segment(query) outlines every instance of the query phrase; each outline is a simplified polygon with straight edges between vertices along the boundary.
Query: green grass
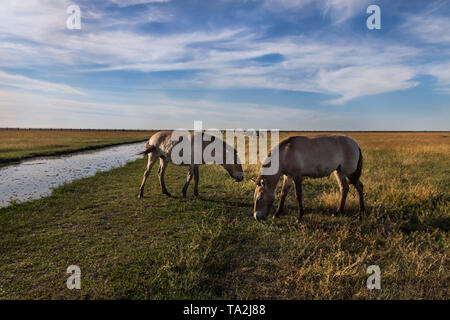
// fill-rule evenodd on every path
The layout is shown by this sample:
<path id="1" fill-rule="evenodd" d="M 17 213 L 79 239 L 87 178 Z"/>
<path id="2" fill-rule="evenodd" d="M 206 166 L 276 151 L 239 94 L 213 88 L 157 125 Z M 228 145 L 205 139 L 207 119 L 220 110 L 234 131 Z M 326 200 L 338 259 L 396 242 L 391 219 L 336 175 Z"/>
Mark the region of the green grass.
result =
<path id="1" fill-rule="evenodd" d="M 254 184 L 248 180 L 236 184 L 220 166 L 213 165 L 200 167 L 200 199 L 195 199 L 190 187 L 187 200 L 181 198 L 181 189 L 185 180 L 186 168 L 169 165 L 166 181 L 173 198 L 162 196 L 154 168 L 149 178 L 143 200 L 137 199 L 138 188 L 146 162 L 144 158 L 120 168 L 62 186 L 49 197 L 0 209 L 0 298 L 63 299 L 212 299 L 252 299 L 256 298 L 293 299 L 446 299 L 450 298 L 449 259 L 450 248 L 449 149 L 447 139 L 441 134 L 417 138 L 418 134 L 410 134 L 409 140 L 402 134 L 359 134 L 355 137 L 362 147 L 364 155 L 363 181 L 366 193 L 367 216 L 362 222 L 358 220 L 356 191 L 352 188 L 347 204 L 347 213 L 341 217 L 331 217 L 338 203 L 338 186 L 332 178 L 306 180 L 304 186 L 305 220 L 300 226 L 296 224 L 296 204 L 292 193 L 288 196 L 286 213 L 277 220 L 255 223 L 252 214 Z M 82 274 L 82 290 L 66 289 L 66 268 L 73 264 L 80 266 Z M 368 290 L 366 269 L 370 264 L 381 267 L 381 290 Z M 256 177 L 257 166 L 247 166 L 247 176 Z"/>
<path id="2" fill-rule="evenodd" d="M 147 140 L 154 131 L 129 131 L 87 130 L 76 131 L 68 130 L 0 130 L 0 163 L 8 163 L 38 156 L 43 156 L 58 155 L 100 148 L 108 146 Z"/>

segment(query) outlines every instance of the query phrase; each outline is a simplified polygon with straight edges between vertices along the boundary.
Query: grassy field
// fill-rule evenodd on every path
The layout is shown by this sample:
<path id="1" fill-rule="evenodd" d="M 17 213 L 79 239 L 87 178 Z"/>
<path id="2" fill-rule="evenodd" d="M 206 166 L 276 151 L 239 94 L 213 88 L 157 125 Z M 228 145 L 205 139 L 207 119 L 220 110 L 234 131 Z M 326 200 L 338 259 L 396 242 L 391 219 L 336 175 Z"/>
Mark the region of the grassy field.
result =
<path id="1" fill-rule="evenodd" d="M 152 132 L 130 131 L 104 131 L 84 130 L 80 131 L 58 130 L 0 130 L 0 163 L 6 163 L 36 156 L 49 155 L 55 155 L 97 148 L 117 144 L 133 142 L 148 139 Z"/>
<path id="2" fill-rule="evenodd" d="M 351 187 L 345 216 L 331 217 L 338 203 L 338 187 L 333 178 L 307 179 L 304 183 L 304 204 L 306 211 L 303 224 L 296 225 L 296 206 L 292 190 L 287 200 L 288 211 L 279 219 L 257 224 L 252 215 L 254 185 L 247 177 L 257 177 L 258 166 L 245 166 L 246 180 L 237 184 L 217 165 L 200 167 L 200 198 L 195 200 L 190 187 L 187 200 L 181 198 L 181 189 L 185 180 L 186 168 L 169 165 L 165 181 L 174 198 L 162 196 L 154 167 L 142 200 L 137 199 L 138 189 L 146 162 L 144 158 L 120 168 L 62 186 L 49 197 L 0 209 L 0 298 L 97 299 L 101 298 L 160 299 L 237 299 L 450 299 L 449 259 L 450 249 L 450 133 L 431 133 L 346 133 L 360 144 L 364 157 L 363 180 L 366 196 L 366 216 L 362 222 L 358 220 L 356 191 Z M 65 268 L 73 264 L 81 267 L 81 290 L 67 290 Z M 381 270 L 381 290 L 368 290 L 366 269 L 370 265 L 378 265 Z"/>

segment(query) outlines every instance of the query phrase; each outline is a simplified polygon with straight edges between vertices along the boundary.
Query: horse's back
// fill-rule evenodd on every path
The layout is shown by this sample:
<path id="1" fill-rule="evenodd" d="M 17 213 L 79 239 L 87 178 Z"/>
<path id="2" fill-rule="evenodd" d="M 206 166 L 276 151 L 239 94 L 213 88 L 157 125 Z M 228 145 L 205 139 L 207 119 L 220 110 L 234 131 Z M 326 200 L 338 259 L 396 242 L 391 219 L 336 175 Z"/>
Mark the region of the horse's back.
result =
<path id="1" fill-rule="evenodd" d="M 184 136 L 184 131 L 180 131 L 177 135 L 173 136 L 174 131 L 159 131 L 150 137 L 149 141 L 147 142 L 146 147 L 147 148 L 151 146 L 155 147 L 154 151 L 156 156 L 162 156 L 166 157 L 171 160 L 171 154 L 172 150 L 175 146 L 181 142 L 182 136 Z M 194 163 L 195 157 L 194 155 L 196 150 L 195 145 L 196 137 L 198 137 L 201 144 L 201 156 L 203 162 L 203 150 L 214 141 L 218 138 L 223 145 L 223 153 L 225 156 L 228 149 L 226 148 L 232 148 L 224 142 L 220 137 L 209 135 L 205 133 L 198 133 L 191 131 L 187 131 L 188 133 L 187 139 L 191 149 L 191 162 L 189 163 Z M 215 149 L 213 149 L 212 154 L 213 158 L 215 155 Z"/>
<path id="2" fill-rule="evenodd" d="M 158 132 L 152 135 L 147 143 L 148 146 L 154 146 L 158 153 L 162 155 L 166 155 L 170 153 L 170 152 L 173 147 L 173 141 L 171 141 L 171 136 L 173 131 L 158 131 Z"/>
<path id="3" fill-rule="evenodd" d="M 349 137 L 337 135 L 323 135 L 310 138 L 303 136 L 295 136 L 287 139 L 280 144 L 280 148 L 284 148 L 284 158 L 282 161 L 288 163 L 287 171 L 299 171 L 303 176 L 318 177 L 328 176 L 337 169 L 341 170 L 347 175 L 352 174 L 356 169 L 359 157 L 359 148 L 356 142 Z"/>

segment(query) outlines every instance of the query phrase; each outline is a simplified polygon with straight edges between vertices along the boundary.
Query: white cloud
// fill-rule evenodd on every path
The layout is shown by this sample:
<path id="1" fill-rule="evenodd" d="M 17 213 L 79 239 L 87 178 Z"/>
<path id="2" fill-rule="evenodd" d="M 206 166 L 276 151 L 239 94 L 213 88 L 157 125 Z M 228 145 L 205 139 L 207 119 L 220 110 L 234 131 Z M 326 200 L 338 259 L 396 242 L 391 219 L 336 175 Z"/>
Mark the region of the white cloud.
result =
<path id="1" fill-rule="evenodd" d="M 146 103 L 140 104 L 95 102 L 51 97 L 38 93 L 31 93 L 15 90 L 4 91 L 0 90 L 0 100 L 2 107 L 0 111 L 2 126 L 23 127 L 120 128 L 139 128 L 143 129 L 162 128 L 192 128 L 194 120 L 203 119 L 206 128 L 231 128 L 236 127 L 247 128 L 251 127 L 258 128 L 264 127 L 271 128 L 290 128 L 298 127 L 300 118 L 302 123 L 306 125 L 309 120 L 318 119 L 315 112 L 272 105 L 262 105 L 258 104 L 221 102 L 206 100 L 176 100 L 163 95 L 155 96 Z M 293 117 L 298 120 L 293 124 Z"/>
<path id="2" fill-rule="evenodd" d="M 402 30 L 406 30 L 408 34 L 413 36 L 417 39 L 424 42 L 430 48 L 430 52 L 438 55 L 435 62 L 427 63 L 420 69 L 420 73 L 433 76 L 436 80 L 436 90 L 442 93 L 450 93 L 450 32 L 450 20 L 441 14 L 444 2 L 439 2 L 430 4 L 426 7 L 425 11 L 420 14 L 406 16 L 406 21 L 402 26 Z"/>
<path id="3" fill-rule="evenodd" d="M 0 16 L 0 67 L 28 67 L 48 69 L 55 68 L 76 72 L 127 70 L 147 72 L 178 70 L 190 70 L 195 72 L 189 80 L 177 80 L 166 85 L 178 84 L 184 88 L 195 86 L 202 88 L 259 88 L 322 93 L 335 96 L 329 103 L 341 104 L 359 97 L 410 88 L 418 84 L 413 79 L 418 73 L 417 68 L 409 65 L 408 60 L 421 54 L 422 50 L 409 46 L 403 46 L 384 40 L 345 39 L 329 41 L 316 39 L 312 36 L 285 36 L 273 40 L 261 39 L 261 35 L 244 28 L 213 30 L 207 32 L 189 31 L 167 34 L 138 33 L 131 28 L 132 23 L 141 23 L 169 17 L 166 13 L 153 17 L 143 14 L 135 21 L 129 22 L 130 18 L 101 16 L 96 13 L 90 15 L 101 22 L 90 25 L 78 32 L 68 32 L 65 27 L 67 1 L 51 0 L 31 0 L 26 2 L 9 2 L 3 6 Z M 365 1 L 343 0 L 321 0 L 313 3 L 326 15 L 336 15 L 337 22 L 356 14 Z M 46 86 L 55 89 L 55 85 L 10 75 L 2 83 L 30 90 L 44 90 Z M 266 0 L 266 6 L 278 5 L 278 9 L 302 8 L 313 5 L 312 0 L 283 0 L 275 2 Z M 283 59 L 279 62 L 262 64 L 250 59 L 277 53 Z M 141 1 L 114 0 L 120 5 L 131 5 Z M 445 75 L 437 70 L 431 70 L 430 74 L 445 80 Z M 73 88 L 61 88 L 61 92 L 70 92 Z M 103 67 L 85 67 L 99 64 Z M 111 27 L 121 26 L 119 31 Z"/>
<path id="4" fill-rule="evenodd" d="M 11 74 L 4 72 L 0 70 L 0 86 L 14 87 L 23 89 L 31 91 L 39 91 L 56 93 L 61 94 L 74 95 L 82 95 L 83 92 L 71 86 L 46 81 L 38 80 L 23 76 Z"/>
<path id="5" fill-rule="evenodd" d="M 450 45 L 450 18 L 436 15 L 426 15 L 424 16 L 412 16 L 408 17 L 407 21 L 402 28 L 417 37 L 421 40 L 430 43 L 437 44 L 441 44 Z"/>
<path id="6" fill-rule="evenodd" d="M 200 69 L 195 78 L 180 82 L 179 87 L 194 86 L 201 88 L 209 87 L 218 88 L 261 88 L 296 91 L 317 92 L 341 96 L 342 97 L 328 102 L 332 103 L 341 104 L 357 97 L 374 94 L 406 89 L 418 84 L 411 80 L 418 74 L 414 68 L 402 65 L 403 60 L 418 55 L 420 50 L 395 45 L 385 46 L 380 50 L 376 43 L 338 43 L 330 44 L 312 41 L 304 38 L 288 37 L 275 42 L 267 41 L 247 41 L 243 43 L 239 43 L 235 40 L 222 46 L 226 50 L 222 52 L 213 50 L 204 54 L 201 59 L 179 63 L 169 63 L 162 64 L 154 63 L 125 66 L 125 68 L 151 71 L 181 69 Z M 242 59 L 246 59 L 274 53 L 282 55 L 285 60 L 280 63 L 258 65 L 240 61 L 238 55 Z M 238 52 L 233 52 L 231 48 L 240 48 Z"/>
<path id="7" fill-rule="evenodd" d="M 196 32 L 168 35 L 136 34 L 130 31 L 99 32 L 69 36 L 58 45 L 43 45 L 44 50 L 39 51 L 35 45 L 18 44 L 5 42 L 1 46 L 11 48 L 0 52 L 4 65 L 14 62 L 22 66 L 31 60 L 34 66 L 39 63 L 46 65 L 59 65 L 69 67 L 73 65 L 107 65 L 100 68 L 89 68 L 75 71 L 98 71 L 131 70 L 150 72 L 178 70 L 193 70 L 197 74 L 188 81 L 178 81 L 179 85 L 204 88 L 260 88 L 297 91 L 316 92 L 337 95 L 342 95 L 341 99 L 331 100 L 332 103 L 342 103 L 361 96 L 403 89 L 416 85 L 411 79 L 416 75 L 413 68 L 401 67 L 406 59 L 420 55 L 421 50 L 387 43 L 346 41 L 330 43 L 318 41 L 310 38 L 289 36 L 273 40 L 260 40 L 257 35 L 243 29 L 217 31 L 213 33 Z M 277 53 L 283 60 L 278 63 L 259 64 L 249 59 Z M 19 55 L 15 54 L 15 46 L 21 46 Z M 325 82 L 324 73 L 331 78 Z"/>
<path id="8" fill-rule="evenodd" d="M 169 21 L 173 18 L 171 14 L 157 8 L 147 9 L 126 18 L 115 13 L 101 13 L 87 7 L 81 7 L 81 15 L 82 29 L 69 31 L 66 27 L 66 20 L 70 17 L 65 10 L 74 2 L 70 0 L 29 0 L 25 1 L 10 1 L 2 3 L 0 13 L 0 39 L 5 40 L 21 40 L 30 41 L 37 44 L 60 47 L 64 47 L 66 40 L 74 36 L 80 36 L 80 34 L 88 38 L 89 34 L 94 34 L 102 30 L 120 26 L 122 30 L 128 31 L 137 25 L 150 22 L 159 21 Z M 130 5 L 139 0 L 115 0 L 125 5 Z M 154 0 L 145 2 L 167 2 L 162 0 Z"/>
<path id="9" fill-rule="evenodd" d="M 374 1 L 368 0 L 264 0 L 264 7 L 270 10 L 277 11 L 288 12 L 294 10 L 297 12 L 301 11 L 304 15 L 306 10 L 307 11 L 311 12 L 311 9 L 319 10 L 323 16 L 328 16 L 337 23 L 340 23 L 358 14 L 365 14 L 365 10 L 369 4 Z"/>
<path id="10" fill-rule="evenodd" d="M 450 93 L 450 62 L 446 62 L 444 63 L 439 63 L 426 67 L 426 73 L 433 76 L 437 79 L 437 89 L 442 92 L 446 93 Z"/>
<path id="11" fill-rule="evenodd" d="M 112 2 L 116 4 L 120 7 L 124 7 L 142 4 L 156 3 L 160 3 L 169 2 L 172 0 L 112 0 Z"/>
<path id="12" fill-rule="evenodd" d="M 383 93 L 400 90 L 404 90 L 418 85 L 419 83 L 411 80 L 415 77 L 415 71 L 408 67 L 394 66 L 370 67 L 361 66 L 349 67 L 331 71 L 321 70 L 318 77 L 318 86 L 331 93 L 341 95 L 341 97 L 328 102 L 335 104 L 343 104 L 348 101 L 360 96 L 370 95 Z"/>
<path id="13" fill-rule="evenodd" d="M 72 4 L 69 0 L 29 0 L 25 1 L 9 1 L 2 3 L 0 13 L 0 36 L 5 35 L 12 36 L 19 39 L 24 39 L 44 43 L 57 33 L 66 28 L 66 21 L 68 17 L 66 10 L 69 5 Z"/>
<path id="14" fill-rule="evenodd" d="M 276 105 L 265 105 L 246 103 L 235 103 L 204 100 L 176 100 L 162 95 L 147 99 L 147 103 L 140 104 L 96 102 L 57 98 L 52 98 L 42 94 L 12 90 L 4 91 L 0 90 L 0 112 L 1 126 L 8 127 L 45 127 L 68 128 L 119 128 L 144 129 L 192 128 L 194 120 L 203 120 L 204 128 L 269 128 L 305 130 L 425 130 L 431 128 L 435 130 L 449 130 L 449 114 L 444 114 L 437 118 L 433 117 L 426 118 L 407 114 L 393 114 L 387 118 L 382 115 L 366 117 L 355 114 L 343 114 L 331 111 L 326 112 L 303 110 L 299 108 L 289 108 Z"/>

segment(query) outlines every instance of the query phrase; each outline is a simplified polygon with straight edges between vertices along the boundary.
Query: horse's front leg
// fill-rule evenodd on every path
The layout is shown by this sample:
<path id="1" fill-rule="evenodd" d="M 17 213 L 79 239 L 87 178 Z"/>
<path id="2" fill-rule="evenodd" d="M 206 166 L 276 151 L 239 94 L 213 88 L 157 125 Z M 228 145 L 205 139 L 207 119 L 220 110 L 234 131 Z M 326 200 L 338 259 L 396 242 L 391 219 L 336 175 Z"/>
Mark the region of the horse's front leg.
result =
<path id="1" fill-rule="evenodd" d="M 182 190 L 183 196 L 184 197 L 186 198 L 186 193 L 189 185 L 192 179 L 194 172 L 193 165 L 191 165 L 188 172 L 186 182 Z"/>
<path id="2" fill-rule="evenodd" d="M 291 184 L 291 182 L 288 176 L 284 174 L 284 178 L 282 188 L 280 195 L 280 199 L 277 210 L 276 211 L 274 215 L 274 218 L 277 218 L 283 211 L 285 199 L 289 191 Z"/>
<path id="3" fill-rule="evenodd" d="M 170 197 L 171 195 L 167 190 L 165 183 L 165 178 L 164 180 L 165 175 L 165 171 L 167 167 L 168 164 L 168 160 L 165 158 L 161 157 L 160 160 L 160 166 L 158 171 L 158 175 L 160 183 L 162 189 L 162 193 Z"/>
<path id="4" fill-rule="evenodd" d="M 349 191 L 349 185 L 347 179 L 343 173 L 339 170 L 337 170 L 336 172 L 335 170 L 335 175 L 340 187 L 341 195 L 339 206 L 337 211 L 335 215 L 339 215 L 344 213 L 346 199 Z"/>
<path id="5" fill-rule="evenodd" d="M 302 219 L 304 212 L 303 206 L 302 203 L 302 178 L 300 177 L 294 177 L 293 180 L 294 180 L 295 188 L 296 199 L 298 203 L 298 218 L 297 222 L 300 223 Z"/>
<path id="6" fill-rule="evenodd" d="M 138 198 L 143 198 L 143 196 L 144 186 L 148 177 L 152 167 L 156 161 L 157 158 L 154 153 L 149 153 L 148 156 L 148 161 L 146 169 L 144 173 L 142 181 L 140 186 Z"/>
<path id="7" fill-rule="evenodd" d="M 198 197 L 199 195 L 198 189 L 199 179 L 199 165 L 194 165 L 194 196 Z"/>

